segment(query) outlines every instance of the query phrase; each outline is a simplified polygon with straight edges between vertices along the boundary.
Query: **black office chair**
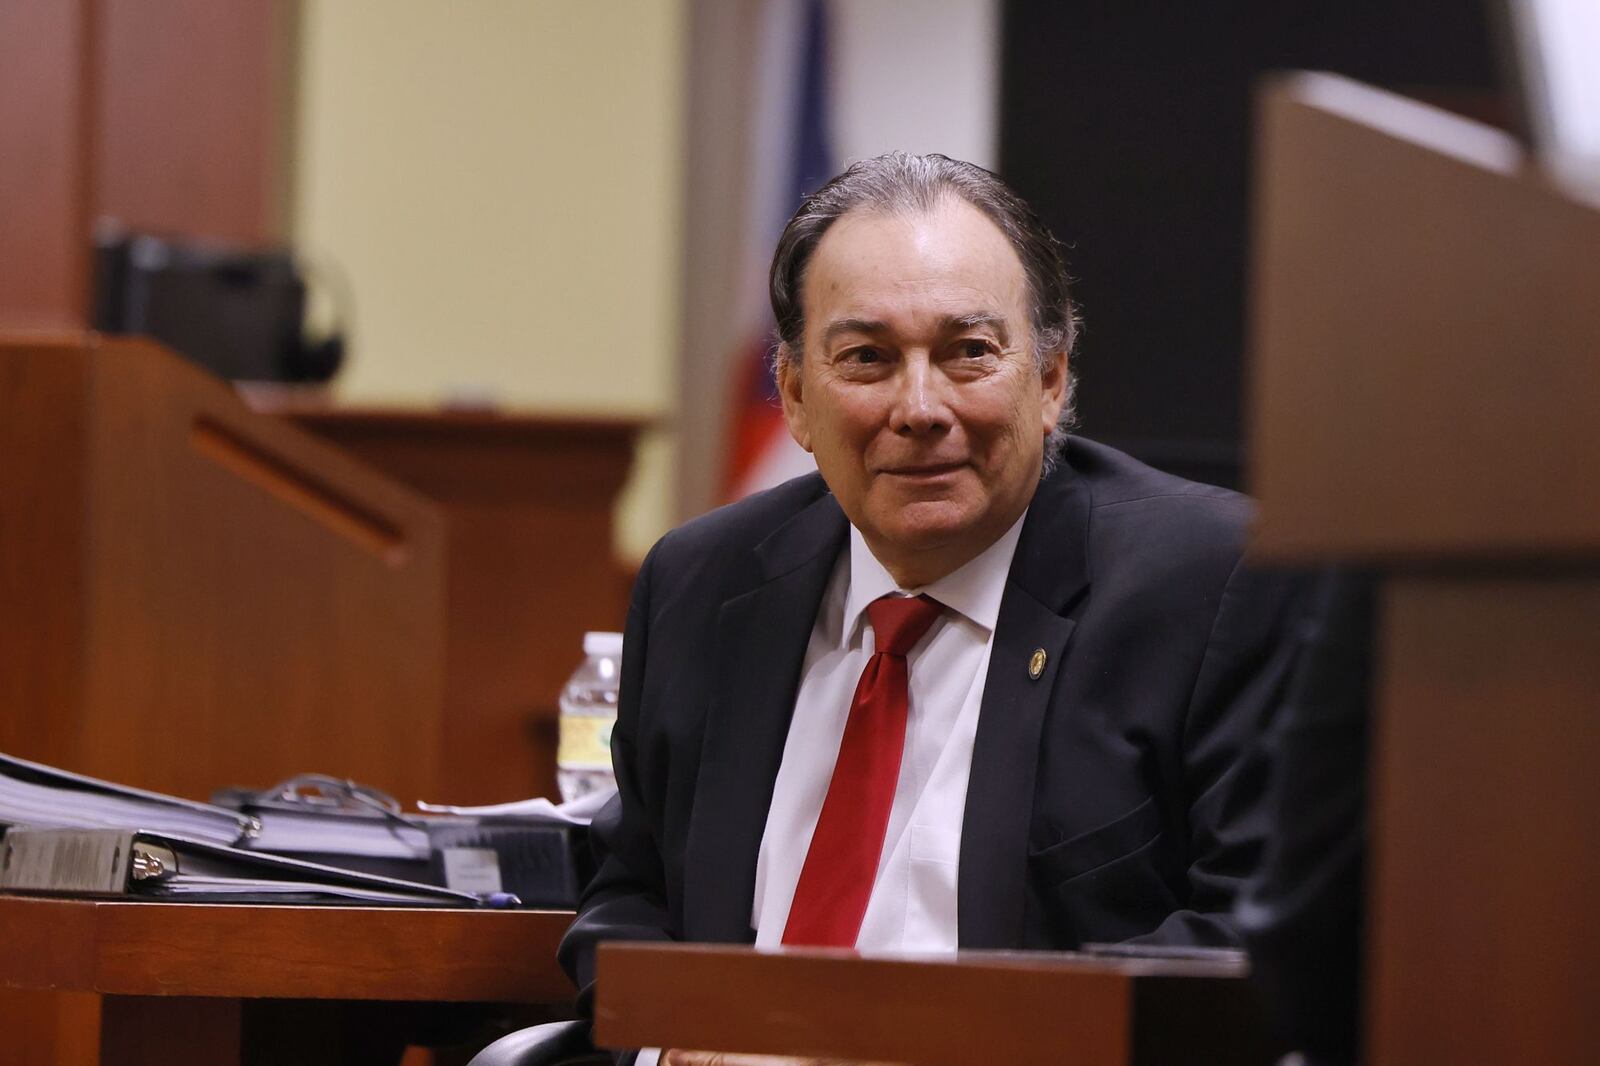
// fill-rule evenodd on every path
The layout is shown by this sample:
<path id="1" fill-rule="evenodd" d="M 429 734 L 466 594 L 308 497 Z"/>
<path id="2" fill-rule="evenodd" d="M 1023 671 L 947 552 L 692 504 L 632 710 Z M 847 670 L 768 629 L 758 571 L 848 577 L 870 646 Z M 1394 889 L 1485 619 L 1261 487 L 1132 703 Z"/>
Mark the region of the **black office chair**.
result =
<path id="1" fill-rule="evenodd" d="M 610 1054 L 596 1049 L 591 1041 L 589 1023 L 580 1020 L 541 1024 L 512 1033 L 494 1042 L 471 1059 L 467 1066 L 611 1066 L 613 1060 Z"/>

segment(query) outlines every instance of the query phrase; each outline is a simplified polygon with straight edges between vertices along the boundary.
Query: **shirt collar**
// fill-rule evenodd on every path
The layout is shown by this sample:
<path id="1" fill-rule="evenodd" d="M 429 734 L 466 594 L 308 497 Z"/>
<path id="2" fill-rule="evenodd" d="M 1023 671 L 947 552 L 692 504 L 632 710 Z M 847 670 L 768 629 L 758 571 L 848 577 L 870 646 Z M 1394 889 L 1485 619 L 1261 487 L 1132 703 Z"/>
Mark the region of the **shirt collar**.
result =
<path id="1" fill-rule="evenodd" d="M 992 634 L 996 624 L 1007 578 L 1026 516 L 1026 511 L 1005 533 L 979 555 L 953 572 L 923 587 L 912 589 L 900 589 L 892 577 L 872 553 L 860 531 L 852 525 L 849 530 L 849 576 L 843 616 L 842 639 L 847 645 L 852 641 L 867 605 L 886 594 L 928 595 Z"/>

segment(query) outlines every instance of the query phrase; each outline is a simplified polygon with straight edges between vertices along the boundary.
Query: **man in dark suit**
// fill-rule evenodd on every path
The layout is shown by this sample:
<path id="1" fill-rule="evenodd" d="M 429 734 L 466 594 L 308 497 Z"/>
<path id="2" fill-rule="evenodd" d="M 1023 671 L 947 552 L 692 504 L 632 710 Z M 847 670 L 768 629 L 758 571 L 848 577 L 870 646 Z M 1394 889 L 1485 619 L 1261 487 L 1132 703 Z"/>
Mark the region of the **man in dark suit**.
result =
<path id="1" fill-rule="evenodd" d="M 772 273 L 780 393 L 792 435 L 815 457 L 820 471 L 701 518 L 665 536 L 642 566 L 627 620 L 620 708 L 612 743 L 620 793 L 592 827 L 601 863 L 561 954 L 588 998 L 596 943 L 609 938 L 852 945 L 865 948 L 1072 948 L 1089 941 L 1233 945 L 1229 908 L 1262 849 L 1261 780 L 1242 755 L 1288 670 L 1288 586 L 1241 563 L 1250 506 L 1240 495 L 1160 474 L 1111 449 L 1065 435 L 1071 416 L 1070 351 L 1077 326 L 1058 246 L 1024 202 L 985 170 L 943 158 L 893 155 L 858 164 L 807 199 L 781 238 Z"/>

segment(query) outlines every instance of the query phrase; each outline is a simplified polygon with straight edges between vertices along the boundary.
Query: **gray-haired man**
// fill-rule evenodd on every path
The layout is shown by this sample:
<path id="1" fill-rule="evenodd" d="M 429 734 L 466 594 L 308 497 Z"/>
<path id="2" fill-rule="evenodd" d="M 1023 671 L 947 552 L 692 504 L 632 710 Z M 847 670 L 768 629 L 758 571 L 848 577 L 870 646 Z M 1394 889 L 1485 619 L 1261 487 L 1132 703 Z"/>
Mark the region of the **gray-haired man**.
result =
<path id="1" fill-rule="evenodd" d="M 613 744 L 620 794 L 593 827 L 603 862 L 561 953 L 586 995 L 592 987 L 595 944 L 611 938 L 848 945 L 865 949 L 1072 948 L 1088 940 L 1232 945 L 1228 911 L 1262 848 L 1261 783 L 1241 757 L 1288 669 L 1288 586 L 1241 563 L 1250 505 L 1237 494 L 1164 475 L 1106 447 L 1068 436 L 1076 321 L 1058 245 L 1018 196 L 983 169 L 942 157 L 894 154 L 857 164 L 809 197 L 784 232 L 771 271 L 780 391 L 791 434 L 816 457 L 819 471 L 692 522 L 663 538 L 642 567 L 627 623 L 621 706 Z"/>

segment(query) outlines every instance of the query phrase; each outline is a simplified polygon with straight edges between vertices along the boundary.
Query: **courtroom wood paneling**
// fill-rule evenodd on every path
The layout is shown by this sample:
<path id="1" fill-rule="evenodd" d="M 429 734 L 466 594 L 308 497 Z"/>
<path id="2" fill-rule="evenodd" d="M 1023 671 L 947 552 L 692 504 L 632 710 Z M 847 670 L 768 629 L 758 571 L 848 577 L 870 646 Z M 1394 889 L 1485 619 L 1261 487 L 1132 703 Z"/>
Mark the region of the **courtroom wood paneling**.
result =
<path id="1" fill-rule="evenodd" d="M 1531 579 L 1395 578 L 1386 589 L 1375 774 L 1371 1060 L 1376 1063 L 1574 1063 L 1591 1061 L 1600 1043 L 1600 923 L 1593 918 L 1600 882 L 1600 577 Z"/>
<path id="2" fill-rule="evenodd" d="M 109 214 L 131 227 L 253 243 L 286 236 L 298 4 L 293 0 L 216 3 L 209 0 L 3 0 L 0 4 L 0 327 L 85 327 L 89 314 L 92 231 L 96 219 Z"/>
<path id="3" fill-rule="evenodd" d="M 287 170 L 286 144 L 295 5 L 287 0 L 257 0 L 220 4 L 210 0 L 97 0 L 98 18 L 94 209 L 98 214 L 112 215 L 131 227 L 253 243 L 283 237 Z"/>
<path id="4" fill-rule="evenodd" d="M 564 682 L 582 658 L 582 633 L 623 628 L 629 580 L 614 557 L 614 509 L 632 463 L 639 423 L 477 413 L 334 409 L 294 413 L 296 422 L 416 489 L 443 507 L 449 526 L 447 642 L 443 733 L 440 738 L 440 798 L 455 803 L 489 803 L 556 793 L 557 698 Z M 265 394 L 254 401 L 259 409 L 274 409 Z"/>
<path id="5" fill-rule="evenodd" d="M 21 423 L 0 423 L 0 455 L 31 478 L 0 509 L 38 512 L 34 521 L 7 523 L 0 556 L 55 559 L 54 571 L 20 568 L 0 609 L 0 629 L 22 633 L 53 611 L 58 620 L 37 650 L 64 679 L 46 707 L 30 700 L 0 706 L 14 754 L 133 784 L 200 798 L 227 784 L 264 786 L 294 773 L 319 770 L 363 780 L 410 798 L 431 793 L 435 784 L 443 668 L 444 525 L 436 509 L 410 491 L 293 427 L 249 412 L 227 386 L 153 344 L 86 338 L 75 344 L 31 342 L 0 345 L 0 410 L 34 409 Z M 76 435 L 66 443 L 27 430 L 56 421 Z M 73 376 L 87 384 L 75 394 L 64 383 Z M 26 662 L 7 662 L 8 671 L 29 671 Z"/>
<path id="6" fill-rule="evenodd" d="M 65 359 L 35 365 L 0 357 L 0 559 L 0 752 L 70 752 L 80 726 L 68 709 L 79 706 L 83 687 L 83 623 L 87 602 L 80 563 L 87 530 L 84 497 L 74 489 L 87 465 L 88 374 L 83 362 Z"/>
<path id="7" fill-rule="evenodd" d="M 1510 137 L 1492 129 L 1347 82 L 1323 79 L 1292 81 L 1266 98 L 1255 270 L 1252 491 L 1263 500 L 1260 547 L 1278 558 L 1570 557 L 1600 550 L 1600 495 L 1592 491 L 1600 453 L 1593 415 L 1600 388 L 1600 316 L 1594 312 L 1600 281 L 1600 210 L 1564 195 L 1533 172 Z M 1363 107 L 1378 116 L 1377 126 L 1362 121 Z"/>
<path id="8" fill-rule="evenodd" d="M 661 1046 L 910 1063 L 920 1066 L 1045 1062 L 1069 1066 L 1176 1066 L 1181 1063 L 1227 1063 L 1233 1066 L 1264 1065 L 1274 1059 L 1240 962 L 1114 959 L 1035 953 L 964 953 L 951 957 L 859 957 L 855 952 L 821 949 L 762 951 L 739 947 L 614 943 L 599 948 L 595 1040 L 612 1047 Z"/>
<path id="9" fill-rule="evenodd" d="M 5 0 L 0 3 L 0 327 L 82 326 L 87 315 L 89 254 L 88 226 L 92 211 L 89 147 L 92 141 L 93 68 L 90 61 L 93 36 L 92 0 Z"/>

